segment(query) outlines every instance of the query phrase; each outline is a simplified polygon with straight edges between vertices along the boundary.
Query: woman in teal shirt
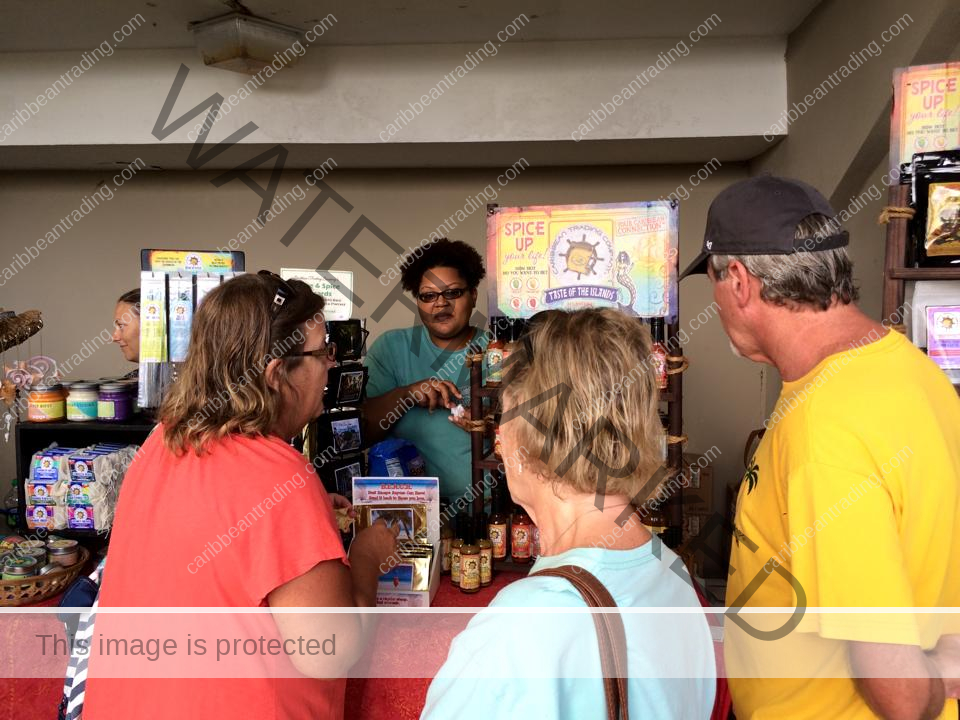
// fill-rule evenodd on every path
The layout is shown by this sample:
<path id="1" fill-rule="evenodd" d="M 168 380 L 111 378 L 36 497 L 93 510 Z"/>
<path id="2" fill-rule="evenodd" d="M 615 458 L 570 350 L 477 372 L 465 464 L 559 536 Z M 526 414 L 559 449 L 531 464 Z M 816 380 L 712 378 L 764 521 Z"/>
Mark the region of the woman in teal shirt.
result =
<path id="1" fill-rule="evenodd" d="M 520 718 L 583 720 L 607 718 L 597 635 L 581 595 L 567 579 L 535 575 L 541 570 L 571 565 L 588 571 L 604 585 L 620 608 L 700 608 L 689 578 L 675 554 L 655 541 L 634 512 L 644 485 L 661 464 L 660 441 L 663 431 L 657 414 L 658 392 L 651 361 L 651 335 L 633 319 L 611 309 L 572 312 L 548 311 L 533 318 L 529 332 L 514 351 L 502 395 L 501 439 L 509 492 L 540 528 L 541 553 L 528 578 L 514 582 L 498 594 L 487 611 L 480 612 L 453 642 L 447 659 L 430 687 L 422 718 L 433 720 Z M 621 614 L 626 630 L 628 706 L 631 717 L 703 720 L 711 716 L 717 674 L 711 636 L 703 613 L 630 612 Z"/>
<path id="2" fill-rule="evenodd" d="M 466 493 L 471 481 L 470 438 L 459 422 L 452 421 L 450 411 L 469 389 L 469 375 L 465 361 L 469 348 L 486 349 L 487 338 L 483 328 L 471 326 L 479 284 L 486 273 L 478 251 L 464 243 L 443 238 L 428 244 L 406 256 L 401 265 L 401 284 L 416 300 L 420 323 L 408 328 L 386 331 L 374 342 L 366 358 L 369 374 L 364 412 L 368 438 L 374 443 L 389 435 L 411 441 L 423 456 L 428 474 L 440 478 L 441 495 L 453 501 Z"/>

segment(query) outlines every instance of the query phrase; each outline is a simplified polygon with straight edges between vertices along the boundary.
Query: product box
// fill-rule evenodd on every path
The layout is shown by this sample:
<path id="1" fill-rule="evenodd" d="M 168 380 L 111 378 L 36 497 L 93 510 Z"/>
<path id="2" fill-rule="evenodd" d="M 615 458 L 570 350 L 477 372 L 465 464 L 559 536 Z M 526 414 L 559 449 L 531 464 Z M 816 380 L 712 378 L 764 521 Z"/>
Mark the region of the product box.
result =
<path id="1" fill-rule="evenodd" d="M 379 580 L 377 595 L 377 606 L 428 607 L 433 599 L 439 586 L 441 573 L 440 538 L 439 483 L 437 477 L 354 477 L 352 485 L 353 504 L 357 514 L 355 532 L 381 519 L 392 525 L 399 524 L 398 542 L 416 547 L 431 548 L 428 586 L 423 589 L 413 589 L 423 587 L 425 578 L 417 576 L 417 564 L 415 559 L 407 559 L 396 556 L 389 561 L 389 569 Z"/>
<path id="2" fill-rule="evenodd" d="M 682 498 L 685 510 L 689 507 L 692 511 L 703 512 L 711 512 L 714 506 L 713 495 L 713 468 L 708 465 L 704 467 L 700 456 L 689 454 L 684 454 L 684 464 Z"/>
<path id="3" fill-rule="evenodd" d="M 68 456 L 67 460 L 69 471 L 69 476 L 71 484 L 76 483 L 88 484 L 96 481 L 94 470 L 94 461 L 99 455 L 92 452 L 84 451 L 83 453 L 79 453 Z"/>
<path id="4" fill-rule="evenodd" d="M 95 529 L 94 514 L 94 508 L 89 505 L 84 505 L 80 506 L 72 506 L 68 508 L 68 514 L 67 527 L 70 529 L 76 529 L 91 530 Z"/>
<path id="5" fill-rule="evenodd" d="M 61 464 L 70 453 L 77 452 L 74 448 L 53 447 L 35 453 L 30 465 L 30 475 L 29 480 L 34 483 L 53 484 L 59 480 Z"/>
<path id="6" fill-rule="evenodd" d="M 927 314 L 927 352 L 930 358 L 942 369 L 946 371 L 960 369 L 960 306 L 928 306 L 926 310 Z"/>
<path id="7" fill-rule="evenodd" d="M 90 497 L 90 483 L 86 482 L 70 482 L 66 498 L 66 504 L 70 506 L 89 506 L 93 504 Z"/>
<path id="8" fill-rule="evenodd" d="M 25 485 L 26 502 L 33 505 L 39 505 L 56 504 L 51 494 L 52 489 L 51 484 L 45 483 L 27 482 Z"/>
<path id="9" fill-rule="evenodd" d="M 39 505 L 28 504 L 26 510 L 27 526 L 32 529 L 55 529 L 55 506 L 51 505 Z"/>

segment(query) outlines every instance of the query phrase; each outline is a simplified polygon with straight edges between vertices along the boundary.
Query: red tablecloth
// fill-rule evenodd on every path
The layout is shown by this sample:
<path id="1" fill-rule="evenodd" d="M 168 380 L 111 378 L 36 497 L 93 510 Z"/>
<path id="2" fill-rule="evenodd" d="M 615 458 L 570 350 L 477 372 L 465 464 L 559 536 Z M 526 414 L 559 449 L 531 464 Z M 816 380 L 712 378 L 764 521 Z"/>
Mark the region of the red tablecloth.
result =
<path id="1" fill-rule="evenodd" d="M 430 682 L 430 678 L 378 678 L 347 680 L 345 720 L 413 720 L 419 717 L 424 704 Z M 452 585 L 448 576 L 443 577 L 432 607 L 486 607 L 501 588 L 524 576 L 515 572 L 500 572 L 495 575 L 492 585 L 474 594 L 464 594 Z M 460 616 L 437 616 L 439 624 L 443 625 L 429 641 L 433 644 L 443 644 L 442 648 L 426 649 L 424 653 L 438 659 L 432 672 L 437 671 L 445 658 L 449 643 L 468 621 L 470 616 L 465 614 Z"/>
<path id="2" fill-rule="evenodd" d="M 358 679 L 348 681 L 347 688 L 345 717 L 349 720 L 405 720 L 418 718 L 424 704 L 430 680 L 423 678 L 407 679 Z M 63 686 L 63 679 L 18 679 L 2 678 L 0 682 L 0 720 L 55 720 Z M 449 577 L 443 577 L 433 604 L 434 607 L 485 607 L 501 588 L 523 575 L 512 572 L 500 572 L 495 577 L 493 584 L 472 595 L 464 594 L 452 586 Z M 446 643 L 456 634 L 457 617 L 447 616 L 439 619 L 450 626 Z M 0 632 L 17 633 L 15 623 L 2 623 Z M 16 664 L 14 656 L 0 659 L 4 665 Z M 59 600 L 58 596 L 39 605 L 56 605 Z M 446 654 L 441 647 L 435 655 L 442 661 Z M 444 642 L 444 633 L 437 633 L 436 642 Z M 466 623 L 470 616 L 463 615 L 461 625 Z"/>

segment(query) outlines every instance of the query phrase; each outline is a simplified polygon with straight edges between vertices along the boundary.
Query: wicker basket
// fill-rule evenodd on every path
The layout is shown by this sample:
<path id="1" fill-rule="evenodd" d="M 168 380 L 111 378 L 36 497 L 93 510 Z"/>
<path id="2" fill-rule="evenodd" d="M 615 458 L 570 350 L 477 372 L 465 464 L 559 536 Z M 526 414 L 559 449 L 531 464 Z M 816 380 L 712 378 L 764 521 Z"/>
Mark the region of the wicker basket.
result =
<path id="1" fill-rule="evenodd" d="M 38 603 L 64 591 L 80 574 L 90 557 L 90 552 L 81 546 L 79 550 L 80 558 L 78 562 L 71 566 L 56 570 L 41 576 L 32 576 L 17 580 L 0 580 L 0 606 L 20 606 Z"/>

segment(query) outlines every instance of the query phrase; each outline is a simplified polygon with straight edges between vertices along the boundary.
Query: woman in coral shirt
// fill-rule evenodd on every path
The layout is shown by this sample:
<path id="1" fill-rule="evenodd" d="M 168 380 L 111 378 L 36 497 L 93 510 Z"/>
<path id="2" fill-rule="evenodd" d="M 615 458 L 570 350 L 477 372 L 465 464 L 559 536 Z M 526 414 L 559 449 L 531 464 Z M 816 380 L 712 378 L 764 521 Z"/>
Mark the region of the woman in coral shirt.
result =
<path id="1" fill-rule="evenodd" d="M 112 607 L 373 607 L 379 567 L 395 549 L 394 533 L 381 523 L 357 534 L 348 557 L 343 550 L 331 500 L 310 464 L 289 445 L 289 439 L 322 410 L 322 398 L 335 348 L 326 343 L 321 299 L 303 283 L 264 273 L 235 278 L 209 293 L 195 315 L 188 357 L 160 412 L 160 423 L 129 470 L 120 494 L 100 598 L 96 632 L 118 627 L 123 617 L 103 610 Z M 341 678 L 363 651 L 372 615 L 306 613 L 244 616 L 253 624 L 269 622 L 279 644 L 289 640 L 287 658 L 264 657 L 273 669 L 257 676 L 194 674 L 181 679 L 151 677 L 147 664 L 118 676 L 109 659 L 92 653 L 83 717 L 88 720 L 150 718 L 342 718 L 345 681 Z M 228 614 L 145 615 L 153 635 L 173 634 L 189 620 L 215 634 L 228 625 Z M 297 639 L 329 637 L 335 629 L 335 654 L 307 653 Z M 186 658 L 181 637 L 178 662 L 198 659 Z"/>

